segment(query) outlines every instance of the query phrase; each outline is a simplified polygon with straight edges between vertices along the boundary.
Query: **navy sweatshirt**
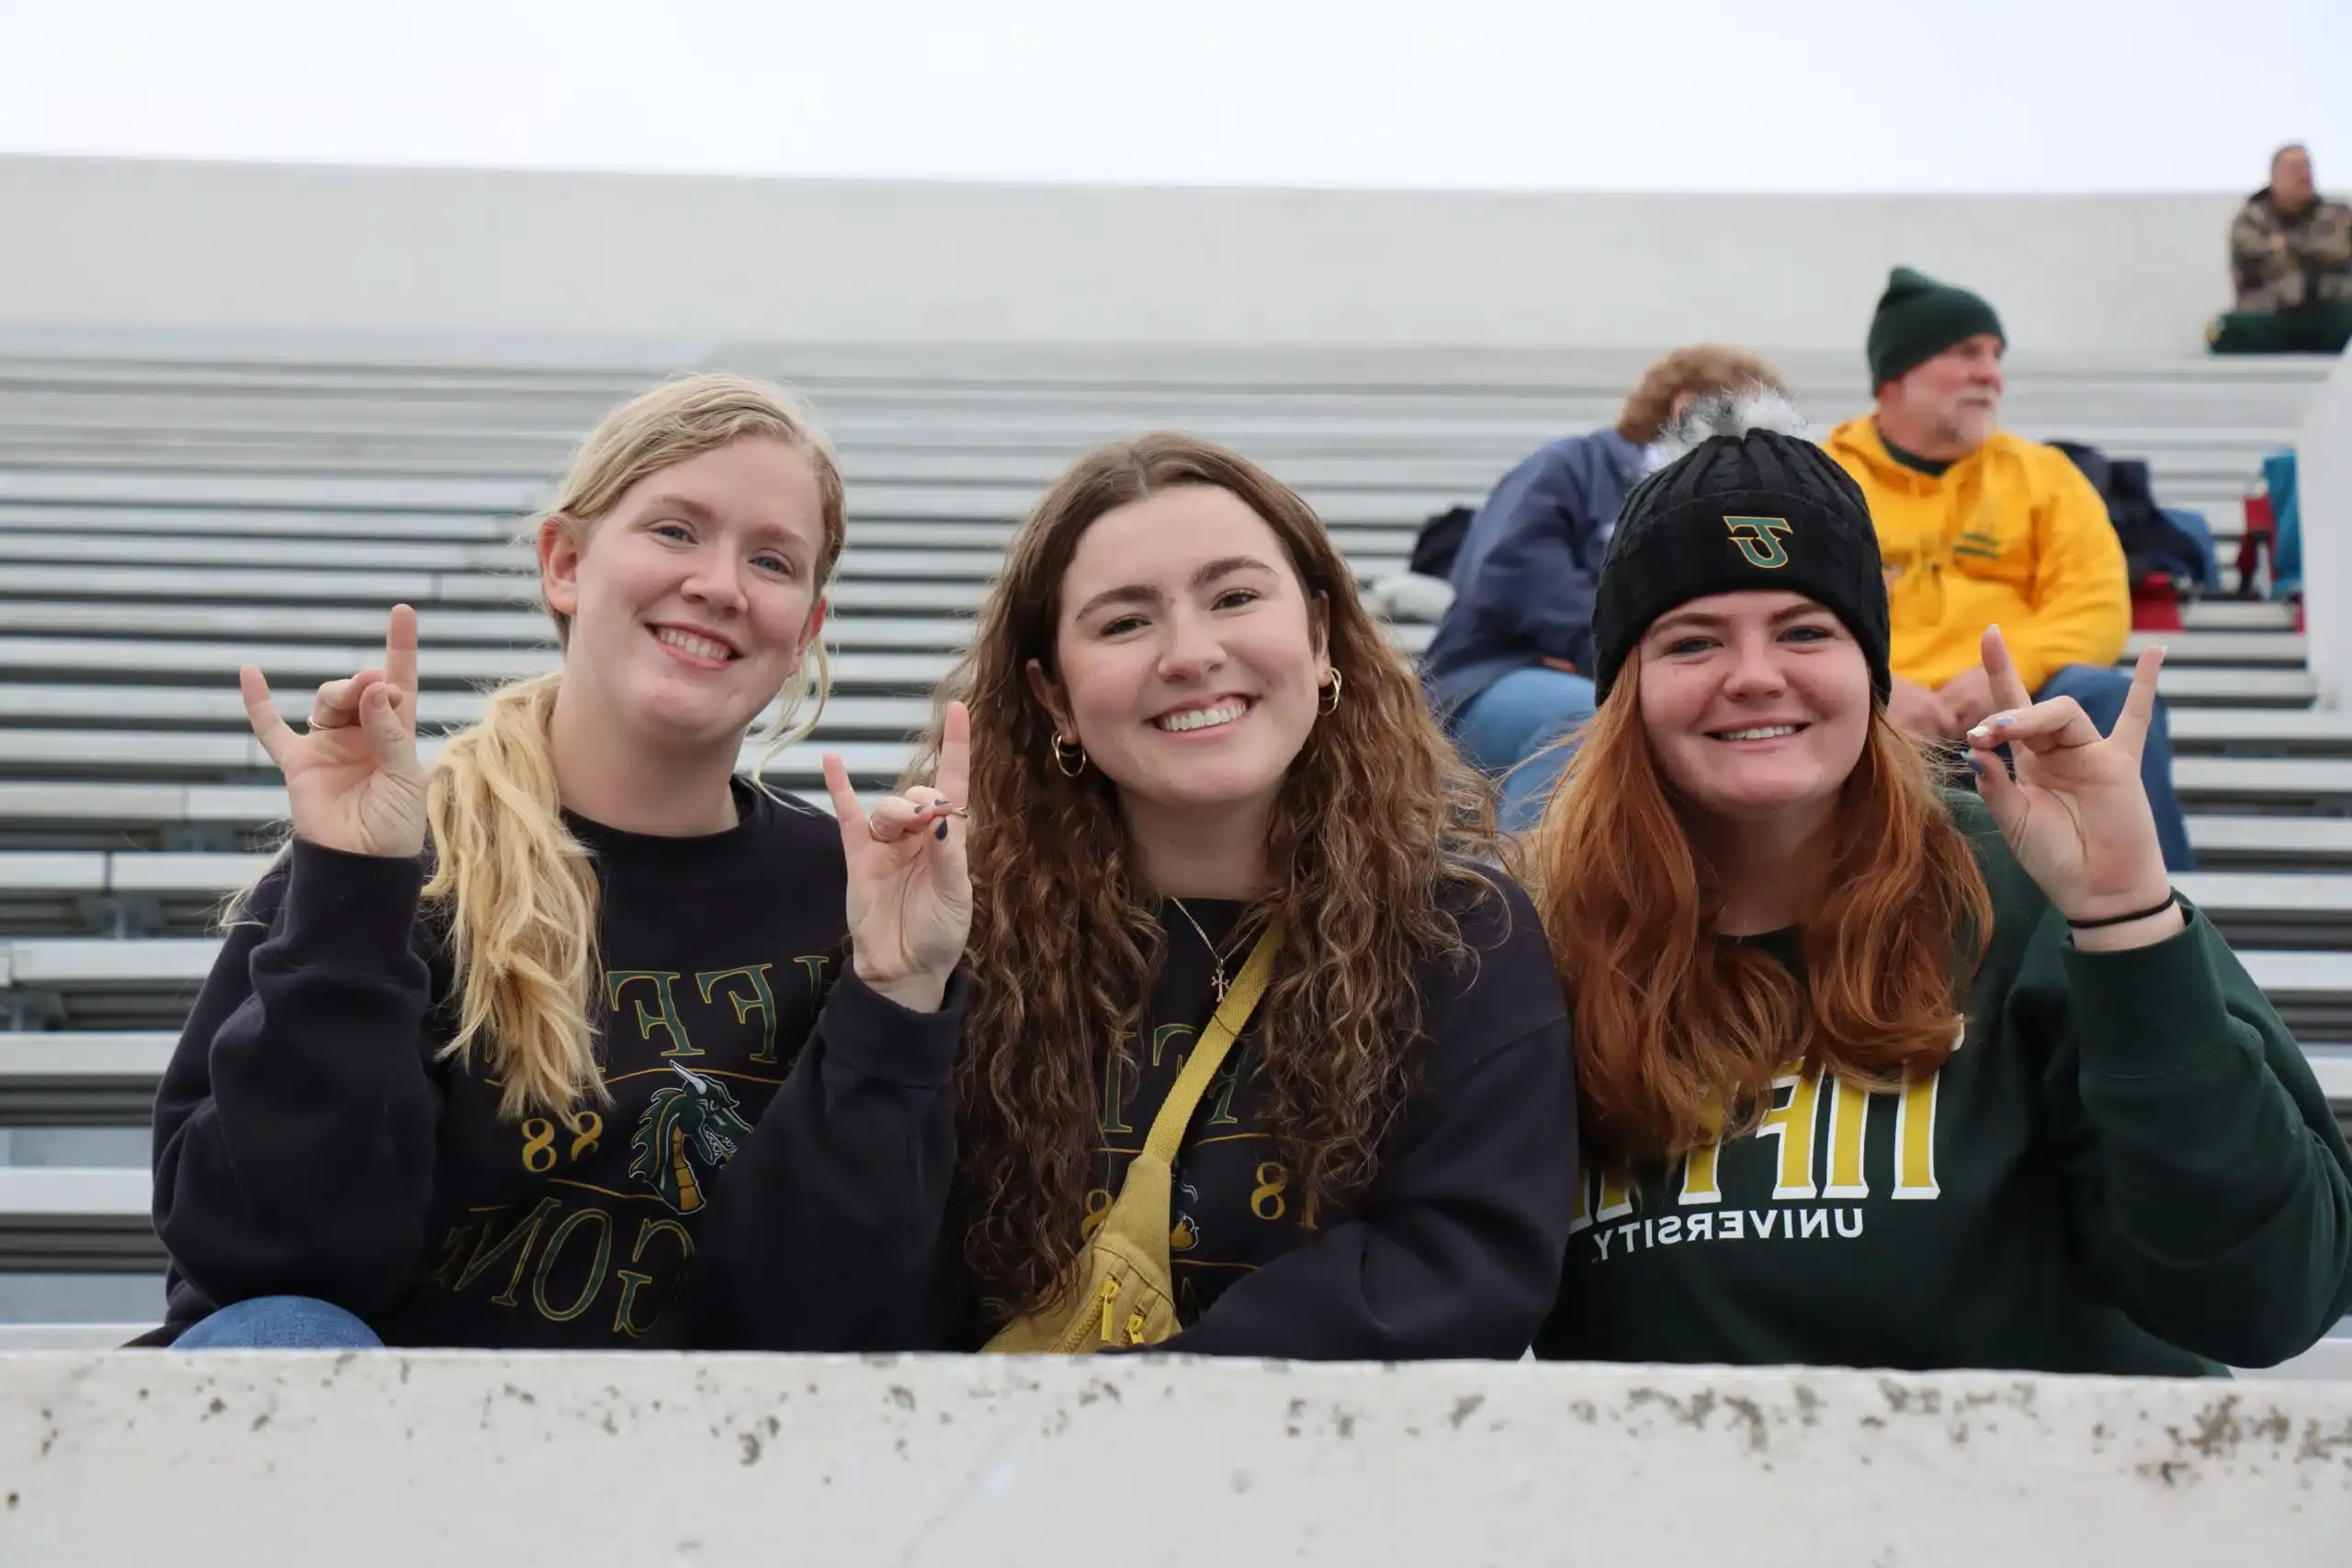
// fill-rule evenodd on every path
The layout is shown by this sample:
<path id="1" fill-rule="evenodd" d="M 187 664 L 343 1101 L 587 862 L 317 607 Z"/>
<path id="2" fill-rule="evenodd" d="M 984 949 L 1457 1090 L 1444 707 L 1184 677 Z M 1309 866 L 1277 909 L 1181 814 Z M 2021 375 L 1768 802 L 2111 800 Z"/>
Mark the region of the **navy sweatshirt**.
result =
<path id="1" fill-rule="evenodd" d="M 1380 1151 L 1377 1176 L 1352 1201 L 1309 1209 L 1263 1124 L 1254 1025 L 1235 1044 L 1195 1114 L 1175 1160 L 1170 1244 L 1181 1333 L 1154 1349 L 1181 1353 L 1338 1359 L 1519 1357 L 1550 1307 L 1574 1214 L 1577 1124 L 1574 1072 L 1563 989 L 1532 906 L 1517 886 L 1490 872 L 1498 896 L 1474 900 L 1456 894 L 1469 959 L 1430 964 L 1419 978 L 1425 1016 L 1407 1062 L 1412 1090 Z M 1215 1011 L 1211 958 L 1198 933 L 1171 907 L 1162 911 L 1167 953 L 1140 1033 L 1099 1057 L 1100 1137 L 1088 1213 L 1107 1209 L 1193 1043 Z M 1185 902 L 1210 939 L 1227 948 L 1243 904 L 1195 899 Z M 1001 1325 L 979 1312 L 956 1340 L 973 1346 Z M 1237 974 L 1249 942 L 1226 965 Z"/>
<path id="2" fill-rule="evenodd" d="M 154 1123 L 155 1226 L 170 1255 L 168 1323 L 144 1342 L 165 1343 L 218 1304 L 270 1293 L 318 1296 L 361 1315 L 390 1345 L 496 1348 L 769 1347 L 848 1350 L 905 1339 L 895 1312 L 934 1257 L 955 1145 L 950 1061 L 960 1023 L 960 982 L 939 1014 L 909 1013 L 842 973 L 844 867 L 833 821 L 737 784 L 738 826 L 689 840 L 630 835 L 568 816 L 599 870 L 602 972 L 593 1010 L 610 1100 L 510 1121 L 499 1114 L 500 1080 L 485 1061 L 444 1059 L 453 1017 L 449 961 L 435 910 L 419 906 L 425 860 L 355 856 L 298 841 L 263 880 L 205 984 L 159 1089 Z"/>
<path id="3" fill-rule="evenodd" d="M 1456 595 L 1423 656 L 1424 683 L 1439 714 L 1452 716 L 1505 674 L 1555 658 L 1589 671 L 1592 665 L 1590 624 L 1593 597 L 1610 531 L 1626 495 L 1644 472 L 1643 449 L 1611 428 L 1553 442 L 1517 465 L 1498 485 L 1472 522 L 1449 576 Z"/>

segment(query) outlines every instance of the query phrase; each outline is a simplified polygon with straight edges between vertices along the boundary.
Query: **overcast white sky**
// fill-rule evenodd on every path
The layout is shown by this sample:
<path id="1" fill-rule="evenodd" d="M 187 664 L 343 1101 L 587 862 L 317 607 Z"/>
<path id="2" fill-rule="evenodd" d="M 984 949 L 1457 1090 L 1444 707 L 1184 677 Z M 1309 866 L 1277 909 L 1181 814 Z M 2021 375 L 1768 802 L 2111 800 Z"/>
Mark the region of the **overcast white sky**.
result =
<path id="1" fill-rule="evenodd" d="M 0 0 L 0 152 L 779 175 L 1558 189 L 1833 191 L 2253 189 L 2278 141 L 2311 141 L 2323 187 L 2352 191 L 2352 0 L 1799 0 L 1594 5 L 1581 0 Z"/>

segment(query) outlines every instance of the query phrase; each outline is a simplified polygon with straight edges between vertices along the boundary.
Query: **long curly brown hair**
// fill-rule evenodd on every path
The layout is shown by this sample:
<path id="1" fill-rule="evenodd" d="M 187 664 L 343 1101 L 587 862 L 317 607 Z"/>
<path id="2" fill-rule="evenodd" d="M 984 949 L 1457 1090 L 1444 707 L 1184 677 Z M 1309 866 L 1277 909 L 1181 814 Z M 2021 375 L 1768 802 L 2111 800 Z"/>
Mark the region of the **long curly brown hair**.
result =
<path id="1" fill-rule="evenodd" d="M 1770 1102 L 1774 1077 L 1800 1057 L 1841 1079 L 1877 1087 L 1940 1066 L 1958 1043 L 1960 982 L 1975 970 L 1993 935 L 1989 892 L 1973 850 L 1935 787 L 1920 750 L 1878 709 L 1838 807 L 1823 867 L 1823 896 L 1801 924 L 1804 982 L 1764 952 L 1715 939 L 1713 897 L 1640 720 L 1637 681 L 1628 671 L 1590 722 L 1539 825 L 1515 847 L 1514 865 L 1534 899 L 1571 998 L 1584 1146 L 1594 1164 L 1662 1159 L 1748 1129 Z"/>
<path id="2" fill-rule="evenodd" d="M 1106 513 L 1177 486 L 1216 486 L 1244 501 L 1278 536 L 1311 604 L 1318 595 L 1328 613 L 1328 658 L 1343 682 L 1336 709 L 1317 720 L 1276 797 L 1266 849 L 1276 884 L 1244 918 L 1278 915 L 1287 932 L 1282 962 L 1257 1016 L 1256 1043 L 1267 1128 L 1312 1200 L 1328 1204 L 1363 1188 L 1403 1096 L 1405 1054 L 1419 1031 L 1417 969 L 1464 946 L 1454 911 L 1492 890 L 1471 863 L 1494 858 L 1490 801 L 1433 719 L 1411 667 L 1361 601 L 1351 574 L 1314 511 L 1295 492 L 1241 457 L 1185 434 L 1159 433 L 1091 451 L 1060 478 L 1017 532 L 967 653 L 939 694 L 968 705 L 973 735 L 968 852 L 977 901 L 966 964 L 973 988 L 958 1069 L 962 1155 L 957 1188 L 968 1263 L 985 1293 L 1016 1313 L 1039 1310 L 1062 1293 L 1080 1251 L 1089 1168 L 1098 1139 L 1099 1066 L 1138 1029 L 1163 950 L 1156 892 L 1143 882 L 1111 785 L 1093 769 L 1066 777 L 1052 757 L 1053 720 L 1025 682 L 1030 660 L 1056 672 L 1062 581 L 1084 533 Z M 929 777 L 940 737 L 935 724 L 909 776 Z"/>

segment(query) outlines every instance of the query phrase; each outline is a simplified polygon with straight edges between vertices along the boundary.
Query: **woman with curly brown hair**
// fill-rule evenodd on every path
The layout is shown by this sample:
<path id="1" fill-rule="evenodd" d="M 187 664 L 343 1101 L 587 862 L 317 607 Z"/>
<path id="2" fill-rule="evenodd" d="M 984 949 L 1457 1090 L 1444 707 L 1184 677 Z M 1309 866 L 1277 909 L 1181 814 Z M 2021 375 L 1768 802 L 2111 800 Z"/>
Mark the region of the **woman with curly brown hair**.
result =
<path id="1" fill-rule="evenodd" d="M 1060 479 L 1020 531 L 946 695 L 967 705 L 973 732 L 968 854 L 976 894 L 959 1083 L 961 1120 L 950 1345 L 1101 1350 L 1162 1339 L 1106 1284 L 1097 1329 L 1091 1295 L 1059 1344 L 1019 1325 L 1073 1304 L 1090 1243 L 1119 1198 L 1197 1040 L 1205 1058 L 1228 1021 L 1239 1036 L 1181 1128 L 1148 1225 L 1165 1225 L 1175 1351 L 1332 1359 L 1519 1356 L 1552 1299 L 1573 1202 L 1575 1093 L 1563 994 L 1531 905 L 1491 859 L 1483 796 L 1430 716 L 1414 676 L 1361 604 L 1351 574 L 1308 505 L 1246 459 L 1185 435 L 1155 434 L 1091 452 Z M 1261 976 L 1267 986 L 1247 1019 L 1235 1012 Z"/>
<path id="2" fill-rule="evenodd" d="M 2000 707 L 1966 736 L 1982 795 L 1936 789 L 1920 750 L 1889 717 L 1889 603 L 1864 496 L 1771 398 L 1694 409 L 1701 442 L 1630 496 L 1602 570 L 1593 621 L 1600 709 L 1525 849 L 1575 1016 L 1588 1170 L 1556 1310 L 1535 1344 L 1544 1358 L 2188 1375 L 2276 1362 L 2304 1350 L 2352 1305 L 2352 1155 L 2288 1029 L 2208 919 L 2172 892 L 2139 765 L 2160 656 L 2143 653 L 2122 717 L 2104 739 L 2070 697 L 2031 702 L 1996 626 L 1982 640 Z"/>

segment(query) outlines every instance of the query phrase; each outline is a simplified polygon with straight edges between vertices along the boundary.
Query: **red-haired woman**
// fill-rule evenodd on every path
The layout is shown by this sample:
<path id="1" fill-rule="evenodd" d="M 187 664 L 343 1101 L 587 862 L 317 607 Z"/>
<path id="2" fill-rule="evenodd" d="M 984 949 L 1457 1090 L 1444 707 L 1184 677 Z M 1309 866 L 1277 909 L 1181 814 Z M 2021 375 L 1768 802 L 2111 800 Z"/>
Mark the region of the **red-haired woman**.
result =
<path id="1" fill-rule="evenodd" d="M 2210 922 L 2171 891 L 2137 764 L 2160 657 L 2143 655 L 2124 717 L 2105 740 L 2069 698 L 2030 705 L 1994 627 L 1983 649 L 2005 706 L 1968 737 L 1984 798 L 1937 791 L 1916 747 L 1888 721 L 1888 609 L 1871 517 L 1853 483 L 1811 444 L 1769 429 L 1758 399 L 1703 407 L 1691 433 L 1714 432 L 1630 496 L 1601 576 L 1594 622 L 1600 707 L 1527 851 L 1556 959 L 1570 987 L 1585 1131 L 1582 1198 L 1556 1307 L 1536 1344 L 1544 1358 L 2188 1374 L 2275 1363 L 2308 1348 L 2352 1302 L 2352 1156 L 2293 1039 Z"/>

